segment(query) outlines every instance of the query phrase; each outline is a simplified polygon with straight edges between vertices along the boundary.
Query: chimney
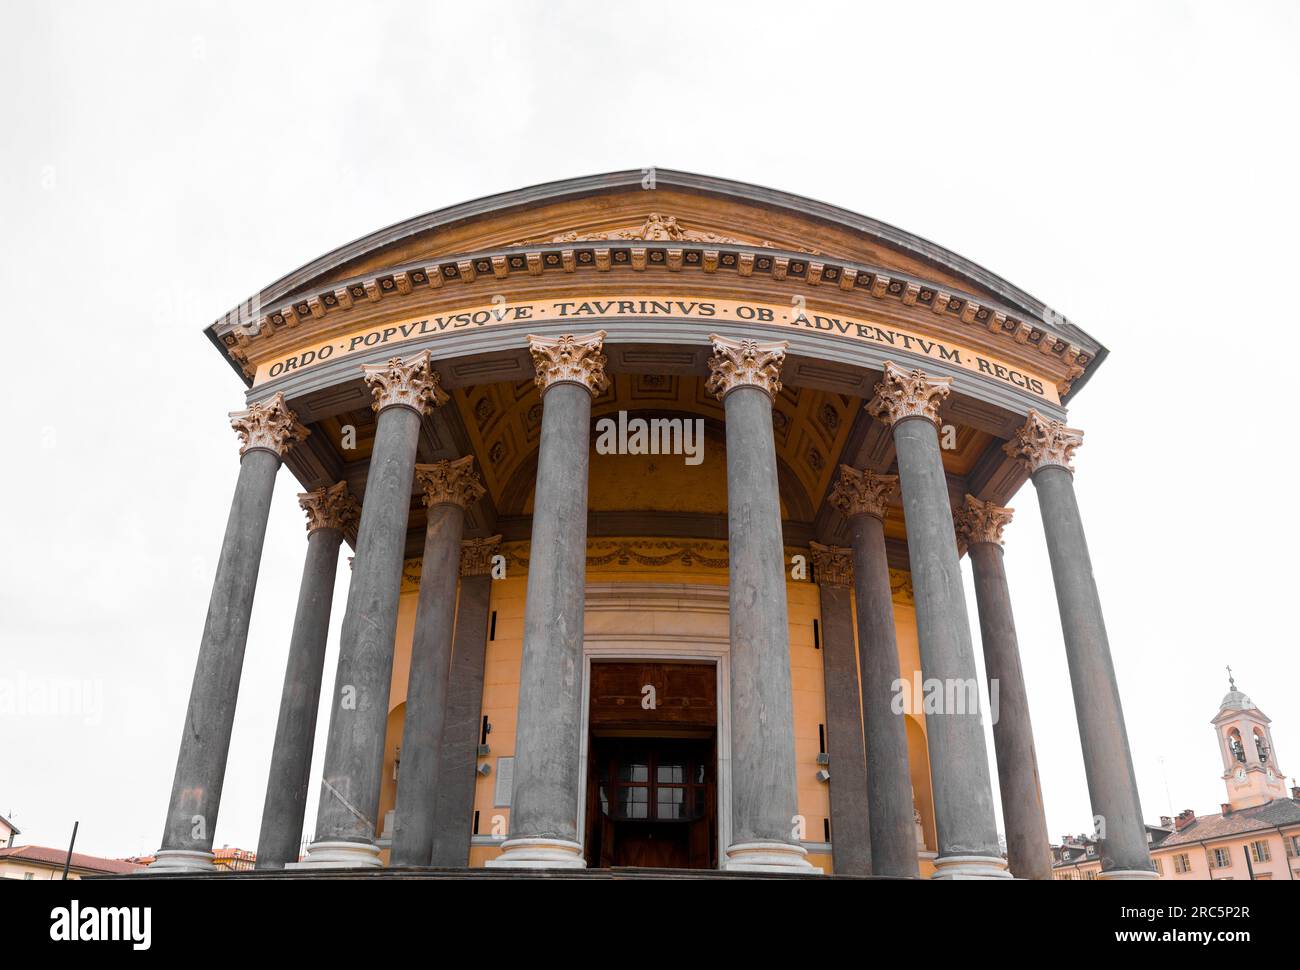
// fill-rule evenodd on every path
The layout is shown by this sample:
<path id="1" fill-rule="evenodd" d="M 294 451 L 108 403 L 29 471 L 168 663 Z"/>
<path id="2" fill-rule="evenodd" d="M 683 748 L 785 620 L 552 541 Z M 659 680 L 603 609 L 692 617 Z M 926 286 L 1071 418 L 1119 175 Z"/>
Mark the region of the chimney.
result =
<path id="1" fill-rule="evenodd" d="M 1221 803 L 1221 812 L 1223 817 L 1227 817 L 1231 815 L 1232 811 L 1231 803 Z"/>
<path id="2" fill-rule="evenodd" d="M 1173 819 L 1168 816 L 1161 816 L 1160 818 L 1161 828 L 1173 830 Z"/>
<path id="3" fill-rule="evenodd" d="M 1300 786 L 1296 787 L 1291 787 L 1291 797 L 1296 800 L 1300 800 Z"/>
<path id="4" fill-rule="evenodd" d="M 1196 817 L 1193 809 L 1185 809 L 1175 818 L 1175 831 L 1181 831 L 1195 821 Z"/>

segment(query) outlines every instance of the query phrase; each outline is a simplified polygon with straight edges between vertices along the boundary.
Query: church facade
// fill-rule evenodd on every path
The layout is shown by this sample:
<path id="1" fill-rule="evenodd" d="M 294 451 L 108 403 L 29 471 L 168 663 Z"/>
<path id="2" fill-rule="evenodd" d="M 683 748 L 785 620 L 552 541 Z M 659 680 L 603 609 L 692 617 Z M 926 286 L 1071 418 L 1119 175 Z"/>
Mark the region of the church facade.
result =
<path id="1" fill-rule="evenodd" d="M 174 781 L 154 873 L 208 871 L 270 498 L 282 464 L 301 487 L 307 542 L 257 854 L 258 868 L 650 868 L 977 878 L 1051 878 L 1051 858 L 1001 542 L 1016 491 L 1032 480 L 1042 508 L 1094 814 L 1106 821 L 1100 854 L 1103 878 L 1154 877 L 1105 629 L 1073 486 L 1073 459 L 1083 433 L 1067 425 L 1067 406 L 1107 354 L 1095 339 L 1012 284 L 931 242 L 841 209 L 755 186 L 658 169 L 568 180 L 451 207 L 371 234 L 295 270 L 207 328 L 207 337 L 245 385 L 244 406 L 230 416 L 241 440 L 240 465 L 186 719 Z M 321 704 L 331 599 L 337 573 L 349 581 L 333 693 Z M 988 771 L 970 605 L 999 709 L 993 728 L 997 778 Z M 308 778 L 318 708 L 330 718 L 323 778 Z M 959 562 L 971 558 L 978 602 L 966 604 Z M 302 831 L 308 797 L 319 799 L 314 833 Z M 1005 855 L 991 796 L 1002 790 Z M 353 547 L 350 572 L 338 569 L 342 544 Z"/>

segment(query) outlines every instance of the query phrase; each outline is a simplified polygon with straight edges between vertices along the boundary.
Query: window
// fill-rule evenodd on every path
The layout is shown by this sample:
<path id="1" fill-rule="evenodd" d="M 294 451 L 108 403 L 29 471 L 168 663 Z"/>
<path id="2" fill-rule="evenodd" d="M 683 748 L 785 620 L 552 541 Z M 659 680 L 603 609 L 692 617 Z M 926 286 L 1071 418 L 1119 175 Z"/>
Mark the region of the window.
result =
<path id="1" fill-rule="evenodd" d="M 1084 876 L 1085 880 L 1096 880 L 1096 871 L 1089 869 L 1084 872 Z"/>
<path id="2" fill-rule="evenodd" d="M 1208 853 L 1210 867 L 1216 869 L 1229 867 L 1231 863 L 1229 851 L 1223 848 L 1215 848 Z"/>
<path id="3" fill-rule="evenodd" d="M 1254 880 L 1259 881 L 1268 881 L 1273 879 L 1272 873 L 1260 873 L 1253 876 Z"/>
<path id="4" fill-rule="evenodd" d="M 1250 843 L 1250 850 L 1253 861 L 1257 863 L 1271 861 L 1271 852 L 1267 841 L 1261 840 Z"/>
<path id="5" fill-rule="evenodd" d="M 661 750 L 638 750 L 628 752 L 616 758 L 609 774 L 614 796 L 613 815 L 617 818 L 629 820 L 690 821 L 703 817 L 706 807 L 707 767 L 702 761 Z M 602 810 L 607 808 L 602 784 Z"/>
<path id="6" fill-rule="evenodd" d="M 1184 874 L 1190 871 L 1190 861 L 1187 853 L 1179 853 L 1174 855 L 1174 870 L 1176 874 Z"/>
<path id="7" fill-rule="evenodd" d="M 1284 838 L 1284 844 L 1287 856 L 1293 858 L 1300 854 L 1300 835 L 1292 835 Z"/>
<path id="8" fill-rule="evenodd" d="M 1163 876 L 1164 872 L 1163 865 L 1163 859 L 1160 857 L 1154 857 L 1153 860 L 1157 874 Z"/>

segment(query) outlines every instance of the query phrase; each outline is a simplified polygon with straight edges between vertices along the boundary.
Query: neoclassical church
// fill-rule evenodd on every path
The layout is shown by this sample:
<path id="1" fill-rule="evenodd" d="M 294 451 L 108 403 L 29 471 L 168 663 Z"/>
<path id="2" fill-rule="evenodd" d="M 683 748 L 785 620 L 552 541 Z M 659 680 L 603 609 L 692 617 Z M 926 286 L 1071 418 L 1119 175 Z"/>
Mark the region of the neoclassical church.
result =
<path id="1" fill-rule="evenodd" d="M 679 172 L 649 169 L 567 180 L 471 201 L 377 231 L 294 270 L 207 328 L 206 335 L 246 389 L 233 421 L 240 465 L 200 650 L 155 874 L 208 872 L 245 648 L 280 649 L 248 629 L 272 492 L 283 465 L 299 490 L 307 540 L 256 860 L 259 872 L 372 871 L 711 870 L 755 874 L 1051 879 L 1051 858 L 1002 545 L 1014 495 L 1029 480 L 1037 491 L 1060 611 L 1063 649 L 1068 657 L 1093 813 L 1104 819 L 1103 878 L 1153 877 L 1111 656 L 1072 480 L 1082 433 L 1067 424 L 1067 406 L 1107 355 L 1097 340 L 1011 283 L 934 243 L 860 215 L 772 189 Z M 995 779 L 990 775 L 981 697 L 996 690 Z M 322 778 L 309 777 L 317 715 L 329 720 Z M 331 683 L 322 668 L 333 620 L 340 653 Z M 343 617 L 329 615 L 336 576 L 349 583 Z M 977 602 L 967 603 L 960 571 L 969 556 Z M 976 681 L 975 628 L 990 684 Z M 318 799 L 314 831 L 303 830 L 308 797 Z"/>

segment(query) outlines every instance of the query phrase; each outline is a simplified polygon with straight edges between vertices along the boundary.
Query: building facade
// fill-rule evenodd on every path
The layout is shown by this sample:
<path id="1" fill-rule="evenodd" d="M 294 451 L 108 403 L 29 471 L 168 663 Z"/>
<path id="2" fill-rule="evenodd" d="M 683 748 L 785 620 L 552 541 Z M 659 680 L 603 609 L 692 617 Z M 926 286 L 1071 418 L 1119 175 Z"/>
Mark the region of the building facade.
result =
<path id="1" fill-rule="evenodd" d="M 960 256 L 892 227 L 807 199 L 733 182 L 659 170 L 567 180 L 454 206 L 375 233 L 297 269 L 207 329 L 208 338 L 246 384 L 245 407 L 231 416 L 244 447 L 197 668 L 183 737 L 157 870 L 207 870 L 271 492 L 282 463 L 303 488 L 307 543 L 256 866 L 639 867 L 980 878 L 1051 878 L 1051 860 L 1001 544 L 1011 498 L 1028 478 L 1040 496 L 1094 810 L 1109 821 L 1100 853 L 1106 878 L 1153 876 L 1106 635 L 1070 467 L 1083 435 L 1066 424 L 1066 406 L 1106 355 L 1098 342 L 1027 294 Z M 354 549 L 320 786 L 307 778 L 341 543 Z M 995 779 L 990 777 L 960 556 L 971 556 L 985 667 L 999 690 Z M 1003 857 L 991 795 L 1000 784 L 1008 849 Z M 301 831 L 311 789 L 319 799 L 315 833 Z"/>
<path id="2" fill-rule="evenodd" d="M 1300 787 L 1287 791 L 1270 730 L 1270 720 L 1230 679 L 1230 688 L 1212 722 L 1224 767 L 1222 777 L 1228 797 L 1217 813 L 1199 816 L 1190 808 L 1172 818 L 1162 816 L 1159 825 L 1147 825 L 1149 846 L 1158 878 L 1166 880 L 1248 879 L 1253 880 L 1300 880 Z M 1057 879 L 1096 879 L 1102 870 L 1096 839 L 1089 836 L 1066 837 L 1059 846 L 1053 846 L 1053 876 Z"/>

